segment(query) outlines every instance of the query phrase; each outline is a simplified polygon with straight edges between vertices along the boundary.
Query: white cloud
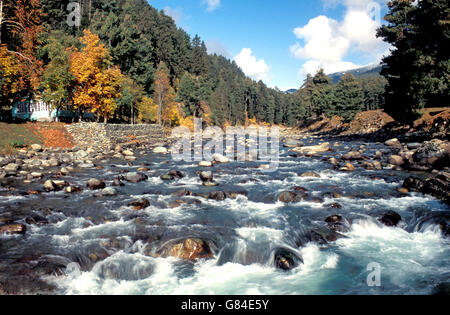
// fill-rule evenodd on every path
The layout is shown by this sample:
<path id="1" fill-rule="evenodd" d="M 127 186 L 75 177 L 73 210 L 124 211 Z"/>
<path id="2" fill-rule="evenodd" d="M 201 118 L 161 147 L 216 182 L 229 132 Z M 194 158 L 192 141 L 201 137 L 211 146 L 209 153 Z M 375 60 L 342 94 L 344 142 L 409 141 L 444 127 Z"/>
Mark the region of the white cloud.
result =
<path id="1" fill-rule="evenodd" d="M 292 55 L 299 59 L 304 59 L 305 61 L 299 73 L 303 75 L 307 73 L 315 73 L 320 67 L 324 68 L 326 73 L 331 73 L 356 68 L 363 65 L 358 65 L 345 59 L 351 53 L 360 57 L 368 61 L 368 63 L 376 63 L 380 62 L 382 56 L 387 53 L 389 46 L 380 39 L 376 37 L 376 31 L 380 24 L 380 12 L 379 7 L 374 1 L 368 0 L 322 0 L 326 6 L 334 6 L 340 4 L 346 7 L 345 15 L 342 21 L 338 21 L 323 15 L 310 19 L 308 23 L 302 27 L 295 28 L 294 33 L 297 38 L 302 40 L 303 44 L 297 43 L 290 47 Z"/>
<path id="2" fill-rule="evenodd" d="M 221 0 L 203 0 L 203 1 L 207 6 L 207 11 L 209 11 L 211 12 L 218 8 L 220 6 Z"/>
<path id="3" fill-rule="evenodd" d="M 231 59 L 231 55 L 226 47 L 221 44 L 218 40 L 214 39 L 215 40 L 209 40 L 205 43 L 209 54 L 215 54 L 220 55 L 229 59 Z"/>
<path id="4" fill-rule="evenodd" d="M 252 50 L 248 48 L 243 48 L 242 51 L 233 59 L 236 63 L 242 70 L 246 75 L 256 80 L 267 80 L 269 77 L 269 71 L 270 69 L 263 59 L 258 59 L 252 55 Z"/>
<path id="5" fill-rule="evenodd" d="M 172 17 L 172 18 L 175 22 L 177 24 L 181 21 L 182 17 L 183 14 L 181 9 L 177 8 L 175 8 L 175 9 L 168 6 L 166 6 L 163 10 L 164 13 L 168 16 Z"/>

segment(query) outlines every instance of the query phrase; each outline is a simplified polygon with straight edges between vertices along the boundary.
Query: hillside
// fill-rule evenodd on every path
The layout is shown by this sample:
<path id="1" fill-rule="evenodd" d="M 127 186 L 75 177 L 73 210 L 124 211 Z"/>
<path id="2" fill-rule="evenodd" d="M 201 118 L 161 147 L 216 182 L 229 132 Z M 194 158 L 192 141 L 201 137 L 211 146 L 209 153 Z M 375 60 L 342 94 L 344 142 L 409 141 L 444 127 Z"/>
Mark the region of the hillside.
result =
<path id="1" fill-rule="evenodd" d="M 357 78 L 365 78 L 373 76 L 377 76 L 381 74 L 382 65 L 370 65 L 372 66 L 368 66 L 355 69 L 346 71 L 338 72 L 329 75 L 332 79 L 333 83 L 338 83 L 339 79 L 344 75 L 347 74 L 351 74 L 355 76 Z"/>

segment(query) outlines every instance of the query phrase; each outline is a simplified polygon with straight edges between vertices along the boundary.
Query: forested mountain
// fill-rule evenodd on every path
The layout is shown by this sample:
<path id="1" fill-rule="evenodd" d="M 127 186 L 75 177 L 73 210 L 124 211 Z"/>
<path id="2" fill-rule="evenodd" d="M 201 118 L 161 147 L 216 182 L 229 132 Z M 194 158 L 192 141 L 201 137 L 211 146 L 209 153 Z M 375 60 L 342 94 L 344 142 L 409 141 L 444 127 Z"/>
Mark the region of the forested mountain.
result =
<path id="1" fill-rule="evenodd" d="M 58 109 L 67 107 L 82 111 L 91 111 L 100 119 L 118 122 L 160 122 L 165 125 L 192 124 L 192 117 L 202 117 L 207 124 L 226 125 L 245 124 L 249 121 L 291 125 L 296 125 L 309 118 L 324 115 L 340 115 L 350 121 L 359 110 L 383 108 L 386 80 L 380 76 L 368 76 L 358 80 L 351 74 L 346 74 L 336 83 L 321 70 L 313 76 L 309 75 L 297 91 L 288 94 L 277 89 L 268 88 L 262 81 L 257 82 L 247 77 L 235 62 L 222 56 L 208 54 L 205 44 L 199 36 L 190 37 L 185 31 L 177 27 L 172 18 L 154 8 L 145 0 L 76 0 L 82 13 L 79 26 L 74 26 L 76 19 L 67 12 L 70 0 L 1 0 L 3 10 L 0 34 L 0 100 L 3 108 L 9 108 L 14 100 L 38 94 Z"/>
<path id="2" fill-rule="evenodd" d="M 357 78 L 366 78 L 372 76 L 379 76 L 381 75 L 382 65 L 371 65 L 373 66 L 368 66 L 350 70 L 333 73 L 329 75 L 332 79 L 334 83 L 338 83 L 341 78 L 342 77 L 346 74 L 351 74 L 355 76 Z"/>

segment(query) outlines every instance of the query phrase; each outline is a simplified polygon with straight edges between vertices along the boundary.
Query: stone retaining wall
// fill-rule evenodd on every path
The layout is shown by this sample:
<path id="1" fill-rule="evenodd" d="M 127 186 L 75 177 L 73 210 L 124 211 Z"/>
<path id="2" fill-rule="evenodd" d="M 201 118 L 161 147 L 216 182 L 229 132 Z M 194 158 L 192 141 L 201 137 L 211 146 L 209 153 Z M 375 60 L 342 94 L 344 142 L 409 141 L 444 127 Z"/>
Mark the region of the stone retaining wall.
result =
<path id="1" fill-rule="evenodd" d="M 163 130 L 160 126 L 156 125 L 141 124 L 137 125 L 109 124 L 97 123 L 78 123 L 74 124 L 66 125 L 66 129 L 72 136 L 78 146 L 92 146 L 107 147 L 118 144 L 126 143 L 134 140 L 138 140 L 144 142 L 156 142 L 163 141 L 165 138 Z"/>

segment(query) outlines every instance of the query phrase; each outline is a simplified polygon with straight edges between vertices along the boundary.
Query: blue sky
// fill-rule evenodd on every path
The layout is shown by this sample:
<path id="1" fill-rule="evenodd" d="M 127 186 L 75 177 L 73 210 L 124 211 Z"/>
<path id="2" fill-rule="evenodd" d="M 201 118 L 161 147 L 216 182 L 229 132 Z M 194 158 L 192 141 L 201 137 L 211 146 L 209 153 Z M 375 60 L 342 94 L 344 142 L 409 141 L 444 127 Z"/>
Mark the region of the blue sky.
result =
<path id="1" fill-rule="evenodd" d="M 209 52 L 221 54 L 236 61 L 246 74 L 256 80 L 262 80 L 271 87 L 277 86 L 282 90 L 299 87 L 307 73 L 313 73 L 322 66 L 327 73 L 346 70 L 379 62 L 382 56 L 388 53 L 389 46 L 375 37 L 375 31 L 387 9 L 384 1 L 380 0 L 280 0 L 276 1 L 262 0 L 147 0 L 150 4 L 172 16 L 178 25 L 192 35 L 197 34 L 206 42 Z"/>

